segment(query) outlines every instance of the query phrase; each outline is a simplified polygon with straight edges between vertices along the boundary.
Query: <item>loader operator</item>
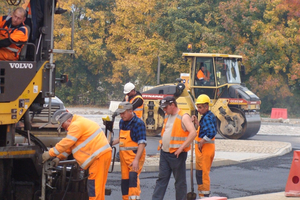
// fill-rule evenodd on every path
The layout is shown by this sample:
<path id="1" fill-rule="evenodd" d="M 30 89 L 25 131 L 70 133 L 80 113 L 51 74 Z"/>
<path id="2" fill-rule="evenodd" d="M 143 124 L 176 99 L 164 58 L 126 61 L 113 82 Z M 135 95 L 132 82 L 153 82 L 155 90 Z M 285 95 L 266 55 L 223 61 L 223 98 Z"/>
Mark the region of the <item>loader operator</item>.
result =
<path id="1" fill-rule="evenodd" d="M 19 59 L 19 55 L 24 44 L 28 39 L 28 31 L 24 23 L 24 22 L 26 18 L 26 11 L 21 7 L 17 7 L 14 11 L 10 17 L 10 15 L 6 16 L 2 16 L 0 19 L 0 28 L 3 29 L 7 29 L 5 30 L 0 30 L 0 60 L 4 60 L 9 61 L 17 60 Z M 12 43 L 12 41 L 18 43 L 20 44 L 18 44 Z"/>
<path id="2" fill-rule="evenodd" d="M 168 184 L 172 172 L 175 179 L 176 200 L 186 200 L 187 193 L 186 172 L 186 165 L 187 153 L 190 149 L 190 145 L 193 141 L 197 134 L 193 123 L 190 116 L 186 113 L 185 113 L 177 107 L 177 103 L 174 97 L 168 96 L 161 100 L 161 107 L 166 114 L 165 116 L 163 128 L 161 133 L 161 137 L 160 144 L 157 150 L 160 150 L 159 173 L 155 188 L 153 193 L 152 200 L 163 200 Z"/>
<path id="3" fill-rule="evenodd" d="M 138 118 L 142 118 L 143 112 L 143 103 L 144 101 L 142 97 L 141 93 L 135 90 L 135 85 L 133 83 L 129 82 L 124 85 L 124 94 L 126 95 L 123 101 L 130 102 L 133 106 L 133 111 L 137 116 Z"/>
<path id="4" fill-rule="evenodd" d="M 205 84 L 204 83 L 209 81 L 210 79 L 210 73 L 206 68 L 202 62 L 200 65 L 200 68 L 198 72 L 197 73 L 197 78 L 201 85 Z"/>
<path id="5" fill-rule="evenodd" d="M 57 157 L 53 161 L 58 165 L 59 160 L 65 159 L 72 153 L 77 162 L 81 168 L 85 170 L 89 169 L 88 186 L 88 190 L 89 200 L 105 200 L 105 186 L 111 161 L 112 150 L 104 133 L 97 123 L 83 117 L 66 112 L 64 112 L 58 117 L 59 130 L 61 127 L 68 131 L 66 137 L 64 138 L 52 148 L 48 151 L 44 152 L 42 156 L 44 162 L 53 157 Z"/>
<path id="6" fill-rule="evenodd" d="M 205 197 L 209 197 L 210 193 L 210 179 L 209 175 L 212 163 L 214 158 L 215 152 L 215 146 L 214 142 L 215 140 L 215 136 L 217 133 L 217 124 L 215 115 L 209 110 L 210 99 L 206 94 L 202 94 L 198 96 L 196 102 L 196 106 L 198 111 L 202 116 L 199 123 L 197 118 L 194 114 L 192 117 L 193 122 L 198 129 L 199 133 L 195 140 L 196 148 L 195 147 L 196 161 L 196 178 L 198 186 L 198 194 L 200 198 Z M 198 127 L 200 122 L 200 128 Z"/>
<path id="7" fill-rule="evenodd" d="M 146 130 L 144 122 L 134 114 L 132 108 L 132 103 L 127 102 L 120 103 L 116 112 L 120 114 L 121 118 L 119 126 L 120 131 L 119 138 L 113 141 L 113 145 L 119 144 L 119 151 L 121 166 L 121 170 L 122 178 L 121 182 L 122 200 L 140 200 L 140 192 L 141 194 L 139 176 L 142 170 L 145 159 L 146 154 L 145 147 L 147 143 L 146 140 Z"/>

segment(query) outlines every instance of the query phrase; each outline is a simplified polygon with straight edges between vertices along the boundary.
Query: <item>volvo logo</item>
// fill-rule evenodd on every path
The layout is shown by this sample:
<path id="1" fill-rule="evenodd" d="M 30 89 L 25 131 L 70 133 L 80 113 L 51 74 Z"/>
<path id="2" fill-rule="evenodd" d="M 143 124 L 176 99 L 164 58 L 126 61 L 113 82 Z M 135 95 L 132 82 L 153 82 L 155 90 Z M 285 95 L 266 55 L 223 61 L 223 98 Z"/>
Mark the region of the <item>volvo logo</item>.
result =
<path id="1" fill-rule="evenodd" d="M 31 63 L 9 63 L 11 68 L 20 69 L 32 69 L 33 68 L 33 64 Z"/>

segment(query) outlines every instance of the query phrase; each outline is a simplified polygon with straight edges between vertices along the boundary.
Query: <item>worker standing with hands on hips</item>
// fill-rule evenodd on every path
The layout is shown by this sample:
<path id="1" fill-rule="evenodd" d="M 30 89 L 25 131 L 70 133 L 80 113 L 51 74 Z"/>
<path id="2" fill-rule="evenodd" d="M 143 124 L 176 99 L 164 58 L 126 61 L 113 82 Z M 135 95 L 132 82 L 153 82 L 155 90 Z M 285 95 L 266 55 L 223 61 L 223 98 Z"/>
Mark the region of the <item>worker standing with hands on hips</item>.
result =
<path id="1" fill-rule="evenodd" d="M 52 148 L 48 151 L 44 152 L 42 156 L 43 163 L 53 157 L 57 157 L 52 161 L 56 162 L 56 167 L 60 160 L 64 160 L 72 153 L 77 162 L 81 168 L 85 170 L 89 169 L 88 186 L 88 190 L 89 200 L 105 200 L 105 186 L 111 161 L 112 150 L 104 133 L 100 126 L 95 122 L 80 116 L 72 114 L 68 112 L 64 112 L 58 117 L 59 130 L 61 127 L 68 131 L 66 137 L 64 138 Z"/>
<path id="2" fill-rule="evenodd" d="M 172 172 L 175 179 L 176 200 L 186 200 L 187 191 L 186 174 L 186 165 L 187 153 L 190 149 L 190 145 L 193 141 L 197 134 L 194 125 L 190 116 L 186 113 L 185 113 L 177 107 L 177 102 L 173 96 L 167 96 L 161 100 L 161 107 L 164 111 L 166 113 L 162 130 L 160 144 L 157 150 L 160 150 L 159 173 L 155 188 L 153 193 L 152 200 L 163 200 L 168 184 Z"/>
<path id="3" fill-rule="evenodd" d="M 116 112 L 120 115 L 121 119 L 119 125 L 120 134 L 119 132 L 119 138 L 113 141 L 113 145 L 119 144 L 119 151 L 121 167 L 121 174 L 122 178 L 121 182 L 122 198 L 124 200 L 140 200 L 140 192 L 141 194 L 139 176 L 142 170 L 144 163 L 146 154 L 145 147 L 147 143 L 146 140 L 146 130 L 144 122 L 139 118 L 136 115 L 133 111 L 133 107 L 131 103 L 127 102 L 120 103 Z"/>
<path id="4" fill-rule="evenodd" d="M 141 93 L 135 90 L 135 86 L 133 83 L 129 82 L 124 85 L 124 91 L 123 93 L 127 96 L 125 96 L 123 101 L 131 103 L 133 107 L 133 111 L 136 115 L 138 118 L 142 118 L 143 112 L 143 105 L 144 101 Z"/>
<path id="5" fill-rule="evenodd" d="M 196 178 L 198 186 L 198 194 L 200 198 L 209 197 L 210 193 L 210 179 L 209 175 L 212 163 L 214 158 L 215 152 L 215 136 L 217 133 L 217 124 L 215 115 L 209 110 L 209 106 L 210 100 L 209 96 L 205 95 L 206 94 L 202 94 L 198 96 L 196 102 L 196 106 L 198 111 L 202 116 L 199 123 L 197 117 L 193 114 L 192 119 L 196 128 L 198 128 L 198 135 L 195 140 L 196 148 L 195 147 L 196 161 Z M 200 129 L 199 127 L 200 123 Z"/>

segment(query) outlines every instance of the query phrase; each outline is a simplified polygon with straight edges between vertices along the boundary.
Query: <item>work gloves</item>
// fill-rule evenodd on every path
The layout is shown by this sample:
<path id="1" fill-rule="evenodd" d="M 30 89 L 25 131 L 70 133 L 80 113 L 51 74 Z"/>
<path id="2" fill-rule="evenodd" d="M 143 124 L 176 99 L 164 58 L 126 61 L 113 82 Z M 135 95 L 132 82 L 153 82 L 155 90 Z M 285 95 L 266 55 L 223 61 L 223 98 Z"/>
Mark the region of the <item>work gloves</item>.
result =
<path id="1" fill-rule="evenodd" d="M 56 167 L 57 167 L 60 161 L 60 159 L 56 157 L 56 159 L 55 157 L 52 161 L 53 166 Z"/>
<path id="2" fill-rule="evenodd" d="M 43 163 L 50 159 L 51 157 L 48 151 L 45 151 L 42 155 L 42 161 L 43 159 L 42 163 Z"/>
<path id="3" fill-rule="evenodd" d="M 46 151 L 42 154 L 42 159 L 43 159 L 42 163 L 44 163 L 51 158 L 52 158 L 49 153 L 50 152 Z M 52 160 L 54 168 L 55 167 L 57 167 L 60 161 L 60 159 L 56 157 L 57 158 L 55 158 Z"/>

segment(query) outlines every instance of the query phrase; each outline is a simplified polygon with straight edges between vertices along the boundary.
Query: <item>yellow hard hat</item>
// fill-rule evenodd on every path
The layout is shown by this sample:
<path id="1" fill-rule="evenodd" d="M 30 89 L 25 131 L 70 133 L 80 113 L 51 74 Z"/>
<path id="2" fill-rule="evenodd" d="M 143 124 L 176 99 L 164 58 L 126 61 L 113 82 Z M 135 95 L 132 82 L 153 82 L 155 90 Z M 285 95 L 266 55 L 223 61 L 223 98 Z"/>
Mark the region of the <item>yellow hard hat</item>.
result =
<path id="1" fill-rule="evenodd" d="M 210 103 L 210 99 L 208 95 L 204 94 L 200 94 L 202 95 L 199 95 L 196 101 L 196 105 L 199 104 L 203 104 L 208 103 L 209 104 Z"/>

